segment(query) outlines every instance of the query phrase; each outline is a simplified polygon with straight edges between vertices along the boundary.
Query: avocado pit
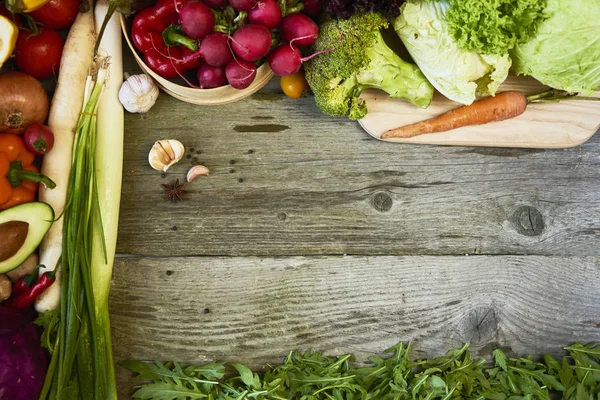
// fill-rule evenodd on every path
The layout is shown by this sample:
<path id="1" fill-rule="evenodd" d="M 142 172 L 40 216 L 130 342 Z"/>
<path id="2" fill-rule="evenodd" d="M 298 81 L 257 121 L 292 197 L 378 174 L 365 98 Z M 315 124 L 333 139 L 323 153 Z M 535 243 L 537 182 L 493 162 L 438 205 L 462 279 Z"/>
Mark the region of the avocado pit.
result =
<path id="1" fill-rule="evenodd" d="M 22 221 L 10 221 L 0 224 L 0 262 L 9 259 L 15 255 L 23 245 L 27 237 L 29 229 L 29 223 Z"/>

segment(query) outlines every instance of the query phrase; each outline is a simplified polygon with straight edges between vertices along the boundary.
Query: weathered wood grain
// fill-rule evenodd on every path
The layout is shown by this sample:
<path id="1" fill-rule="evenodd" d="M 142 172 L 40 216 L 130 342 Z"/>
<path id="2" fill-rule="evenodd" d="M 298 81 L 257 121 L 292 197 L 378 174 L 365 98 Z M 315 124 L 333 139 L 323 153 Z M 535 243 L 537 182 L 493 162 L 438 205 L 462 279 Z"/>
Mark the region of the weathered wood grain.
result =
<path id="1" fill-rule="evenodd" d="M 541 355 L 547 352 L 558 354 L 561 347 L 576 341 L 600 341 L 600 257 L 583 258 L 494 256 L 445 256 L 441 257 L 330 257 L 236 258 L 197 257 L 179 258 L 119 258 L 115 266 L 110 305 L 115 359 L 176 360 L 199 363 L 214 359 L 245 362 L 255 366 L 278 361 L 291 349 L 312 347 L 333 353 L 354 352 L 361 360 L 367 354 L 381 351 L 398 341 L 413 341 L 416 357 L 437 355 L 466 342 L 472 343 L 472 351 L 479 356 L 488 356 L 494 347 L 502 346 L 512 353 Z M 120 369 L 119 385 L 123 399 L 132 383 L 129 372 Z"/>
<path id="2" fill-rule="evenodd" d="M 119 253 L 164 256 L 199 255 L 410 254 L 500 254 L 597 255 L 600 248 L 600 137 L 595 137 L 581 147 L 567 150 L 530 150 L 421 146 L 390 144 L 371 139 L 355 122 L 326 117 L 317 110 L 311 98 L 296 100 L 284 98 L 274 83 L 243 102 L 217 107 L 193 106 L 162 95 L 148 115 L 127 115 L 122 212 L 118 249 Z M 153 142 L 162 138 L 180 139 L 188 149 L 186 158 L 169 170 L 165 178 L 148 166 L 147 154 Z M 161 184 L 182 179 L 193 163 L 202 163 L 211 170 L 211 177 L 196 180 L 186 187 L 185 201 L 176 205 L 162 200 Z"/>

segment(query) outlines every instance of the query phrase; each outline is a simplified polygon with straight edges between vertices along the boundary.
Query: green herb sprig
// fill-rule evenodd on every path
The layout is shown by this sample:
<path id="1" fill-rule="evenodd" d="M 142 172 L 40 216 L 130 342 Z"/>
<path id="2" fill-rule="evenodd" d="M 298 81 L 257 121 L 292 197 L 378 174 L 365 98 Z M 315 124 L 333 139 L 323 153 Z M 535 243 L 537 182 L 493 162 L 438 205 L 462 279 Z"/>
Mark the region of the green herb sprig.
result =
<path id="1" fill-rule="evenodd" d="M 413 361 L 410 356 L 410 346 L 400 343 L 385 351 L 386 357 L 370 356 L 371 367 L 355 368 L 352 364 L 353 356 L 349 354 L 333 357 L 309 350 L 303 353 L 292 351 L 279 366 L 268 366 L 266 373 L 258 374 L 239 364 L 212 363 L 201 366 L 184 366 L 175 362 L 149 364 L 139 361 L 125 361 L 120 364 L 134 372 L 140 378 L 151 382 L 136 387 L 133 398 L 147 400 L 179 400 L 198 399 L 221 400 L 412 400 L 456 399 L 491 400 L 548 400 L 561 398 L 565 400 L 600 400 L 600 344 L 575 344 L 566 348 L 568 354 L 559 361 L 547 354 L 540 363 L 530 358 L 509 358 L 500 348 L 493 351 L 493 366 L 487 367 L 484 358 L 472 358 L 467 344 L 460 349 L 450 351 L 443 357 Z"/>

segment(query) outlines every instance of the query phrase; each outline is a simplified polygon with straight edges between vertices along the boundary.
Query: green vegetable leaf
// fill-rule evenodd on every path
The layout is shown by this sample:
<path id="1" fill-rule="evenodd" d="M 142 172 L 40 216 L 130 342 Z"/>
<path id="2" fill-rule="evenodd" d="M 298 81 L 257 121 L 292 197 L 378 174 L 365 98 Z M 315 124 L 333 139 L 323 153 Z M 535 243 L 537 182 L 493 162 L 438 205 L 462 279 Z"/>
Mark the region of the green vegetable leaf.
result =
<path id="1" fill-rule="evenodd" d="M 198 388 L 189 388 L 181 384 L 169 382 L 153 382 L 155 383 L 146 384 L 140 387 L 133 395 L 133 399 L 150 400 L 188 400 L 205 399 L 209 397 L 208 395 L 199 391 Z"/>
<path id="2" fill-rule="evenodd" d="M 508 370 L 507 358 L 505 354 L 502 350 L 498 349 L 495 349 L 492 354 L 493 357 L 497 366 L 501 368 L 504 372 Z"/>

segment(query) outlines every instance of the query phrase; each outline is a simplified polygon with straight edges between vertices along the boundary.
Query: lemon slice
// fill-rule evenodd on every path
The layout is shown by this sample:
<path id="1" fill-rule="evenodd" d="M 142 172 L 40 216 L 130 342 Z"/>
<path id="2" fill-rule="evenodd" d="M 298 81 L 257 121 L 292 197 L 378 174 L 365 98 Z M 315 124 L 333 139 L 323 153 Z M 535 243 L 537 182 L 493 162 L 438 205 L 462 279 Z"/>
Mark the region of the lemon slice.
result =
<path id="1" fill-rule="evenodd" d="M 0 67 L 11 55 L 14 49 L 17 40 L 18 32 L 18 28 L 11 20 L 4 16 L 0 15 Z"/>

